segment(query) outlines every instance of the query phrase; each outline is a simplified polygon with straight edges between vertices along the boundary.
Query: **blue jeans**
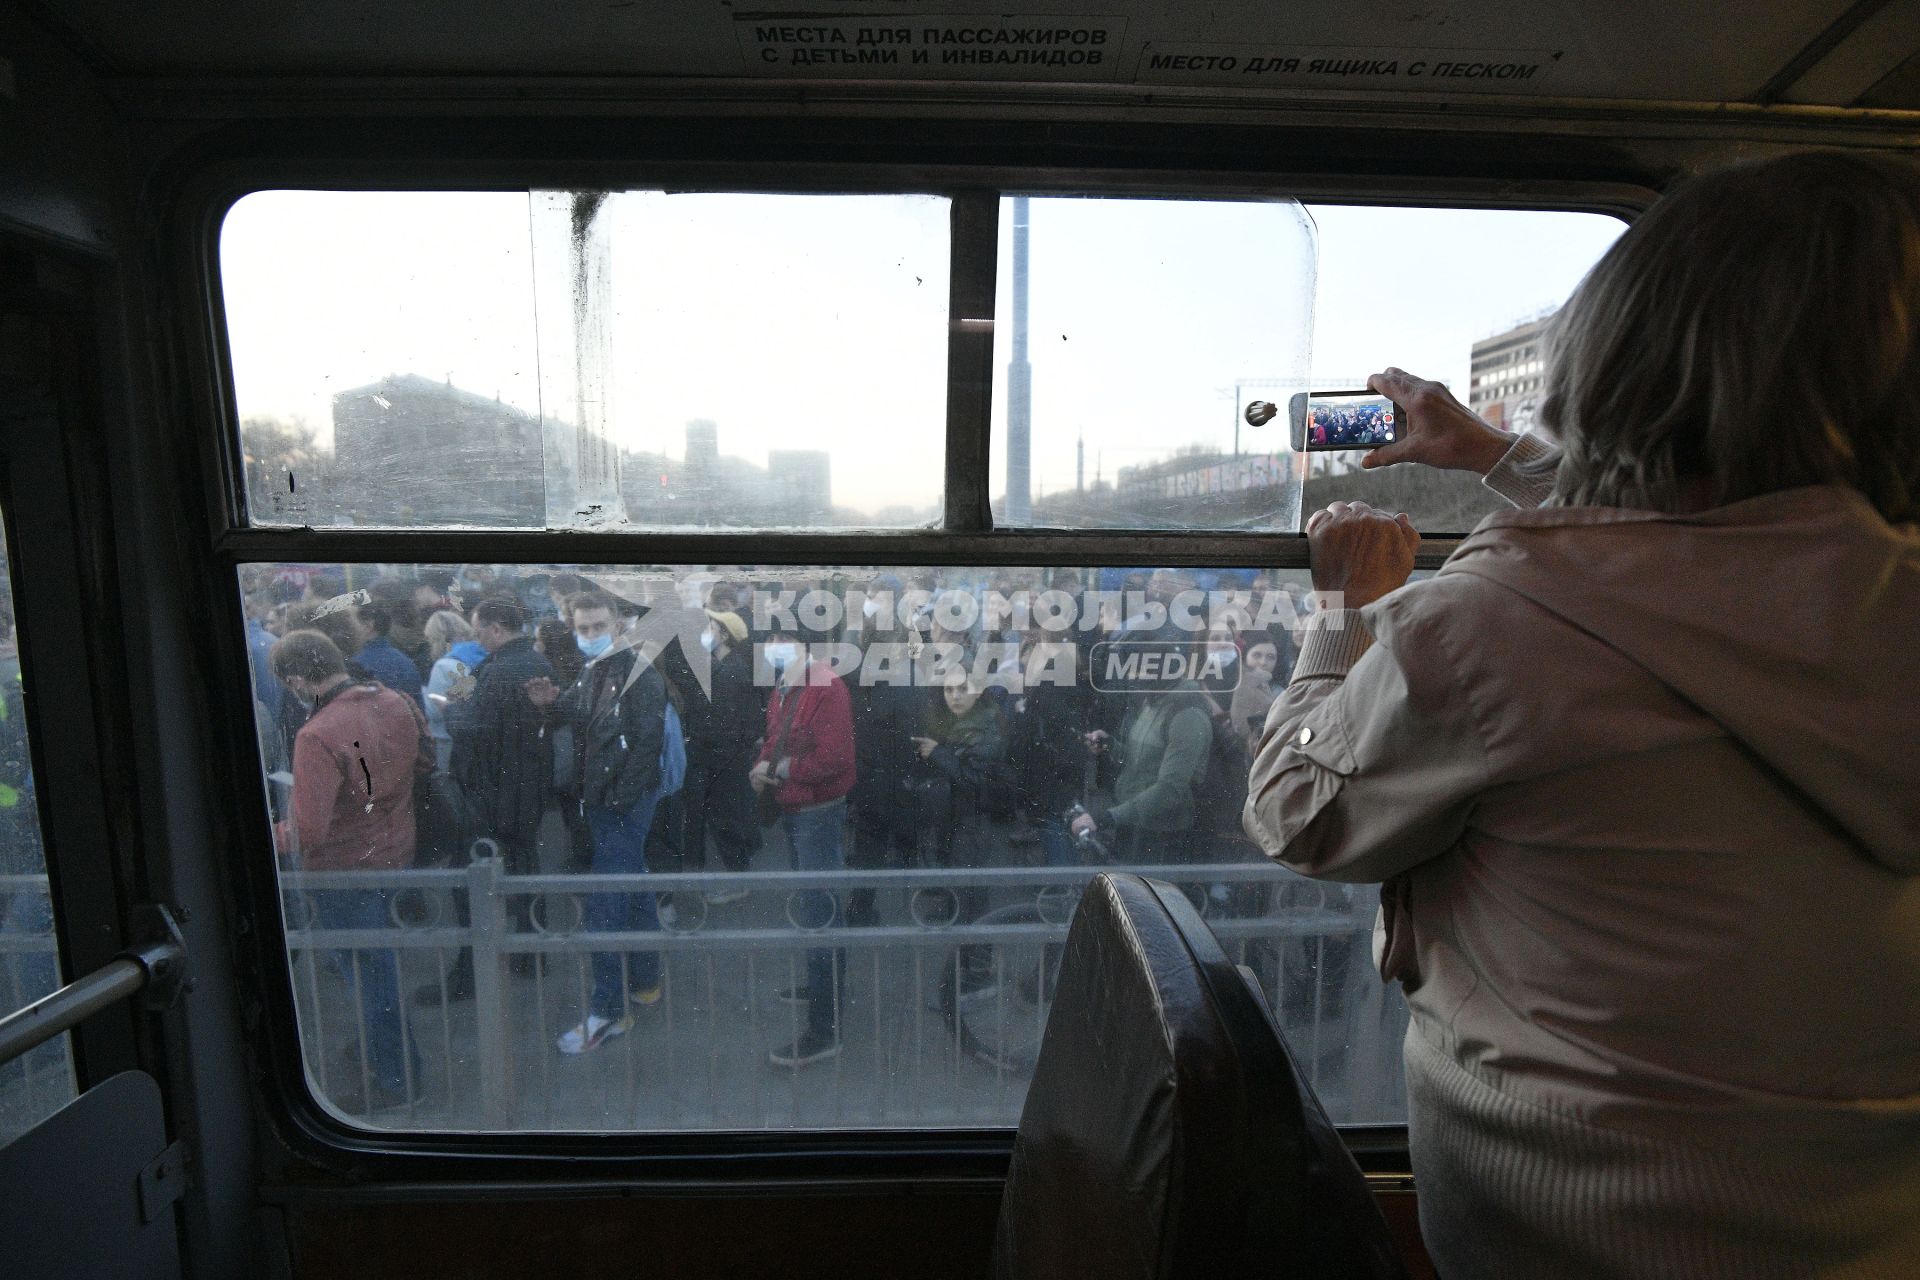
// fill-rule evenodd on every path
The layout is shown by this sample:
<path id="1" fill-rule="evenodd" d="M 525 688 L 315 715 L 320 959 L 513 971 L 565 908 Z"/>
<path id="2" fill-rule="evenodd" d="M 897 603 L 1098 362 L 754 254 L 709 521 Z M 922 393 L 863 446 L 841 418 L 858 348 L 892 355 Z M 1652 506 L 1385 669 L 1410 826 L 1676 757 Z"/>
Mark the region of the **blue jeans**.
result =
<path id="1" fill-rule="evenodd" d="M 407 1079 L 403 1058 L 403 1045 L 416 1083 L 421 1077 L 418 1048 L 407 1035 L 399 988 L 399 965 L 393 949 L 333 950 L 331 958 L 349 992 L 358 991 L 362 1048 L 374 1081 L 394 1093 L 404 1093 Z M 375 889 L 339 889 L 314 892 L 314 925 L 320 929 L 380 929 L 392 927 L 386 892 Z"/>
<path id="2" fill-rule="evenodd" d="M 658 796 L 648 796 L 624 812 L 587 805 L 585 812 L 594 843 L 591 874 L 647 874 L 646 846 Z M 637 989 L 656 986 L 659 978 L 658 952 L 636 953 L 630 970 L 623 975 L 621 952 L 596 952 L 593 958 L 593 985 L 588 1012 L 610 1020 L 620 1018 L 626 1003 L 626 979 Z M 660 927 L 655 897 L 652 892 L 623 890 L 587 894 L 584 910 L 584 927 L 588 932 L 658 931 Z"/>
<path id="3" fill-rule="evenodd" d="M 793 871 L 845 870 L 846 802 L 843 798 L 801 811 L 782 814 L 781 821 L 788 843 Z M 843 955 L 838 949 L 817 948 L 807 951 L 805 984 L 808 1008 L 808 1030 L 832 1035 L 837 1025 L 837 1009 L 844 996 L 842 978 L 844 972 Z M 840 924 L 838 901 L 829 889 L 802 890 L 794 915 L 809 923 L 824 921 L 829 929 Z"/>

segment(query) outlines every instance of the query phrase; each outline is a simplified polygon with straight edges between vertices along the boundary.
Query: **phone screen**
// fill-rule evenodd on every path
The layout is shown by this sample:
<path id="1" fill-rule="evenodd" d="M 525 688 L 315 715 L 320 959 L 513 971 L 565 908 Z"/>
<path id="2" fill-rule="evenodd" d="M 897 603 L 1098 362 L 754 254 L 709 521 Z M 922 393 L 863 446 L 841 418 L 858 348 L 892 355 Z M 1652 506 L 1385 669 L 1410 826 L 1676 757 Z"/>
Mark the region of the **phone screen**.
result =
<path id="1" fill-rule="evenodd" d="M 1367 391 L 1354 392 L 1316 392 L 1294 398 L 1294 448 L 1314 451 L 1376 448 L 1397 441 L 1396 407 L 1389 398 Z"/>

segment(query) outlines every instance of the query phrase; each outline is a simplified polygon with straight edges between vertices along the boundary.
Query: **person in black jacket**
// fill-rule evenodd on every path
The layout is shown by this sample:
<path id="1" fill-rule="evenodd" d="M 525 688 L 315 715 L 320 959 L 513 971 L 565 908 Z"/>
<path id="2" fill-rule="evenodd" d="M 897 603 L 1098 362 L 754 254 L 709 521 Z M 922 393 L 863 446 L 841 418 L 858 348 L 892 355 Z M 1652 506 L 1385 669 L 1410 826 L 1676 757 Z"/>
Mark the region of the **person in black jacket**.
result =
<path id="1" fill-rule="evenodd" d="M 488 653 L 466 698 L 450 698 L 442 715 L 450 740 L 448 774 L 460 799 L 461 846 L 484 837 L 496 841 L 509 875 L 536 873 L 538 835 L 552 776 L 552 753 L 545 733 L 546 713 L 532 703 L 524 688 L 529 680 L 551 677 L 553 669 L 525 632 L 526 611 L 515 599 L 504 595 L 485 598 L 472 611 L 474 638 Z M 472 991 L 471 954 L 464 952 L 444 983 L 448 1000 L 466 998 Z M 519 895 L 508 900 L 516 928 L 527 927 L 530 898 Z M 432 1004 L 439 987 L 431 982 L 416 991 L 416 1000 Z M 530 971 L 532 956 L 516 955 L 512 962 L 517 972 Z"/>
<path id="2" fill-rule="evenodd" d="M 592 836 L 573 794 L 571 771 L 573 760 L 571 733 L 559 733 L 557 726 L 549 725 L 549 735 L 553 742 L 555 767 L 552 796 L 568 836 L 569 857 L 561 870 L 573 874 L 587 873 L 592 861 Z M 555 685 L 562 690 L 573 687 L 585 665 L 585 658 L 576 644 L 571 625 L 571 613 L 564 613 L 560 617 L 540 619 L 535 628 L 535 647 L 553 664 Z M 563 772 L 561 760 L 566 760 Z"/>
<path id="3" fill-rule="evenodd" d="M 745 622 L 736 613 L 708 610 L 709 625 L 701 640 L 710 652 L 710 698 L 697 691 L 685 700 L 688 762 L 683 795 L 685 814 L 683 862 L 693 869 L 705 868 L 707 837 L 710 832 L 721 866 L 729 872 L 744 872 L 761 843 L 748 778 L 765 722 L 764 701 L 753 680 L 753 655 Z M 742 888 L 707 893 L 707 900 L 718 905 L 747 896 Z"/>
<path id="4" fill-rule="evenodd" d="M 850 681 L 856 757 L 856 780 L 848 800 L 854 836 L 848 868 L 866 870 L 904 868 L 912 857 L 918 828 L 916 806 L 907 785 L 917 758 L 913 737 L 924 732 L 931 705 L 928 689 L 913 686 L 909 671 L 902 662 L 899 681 Z M 882 574 L 868 588 L 859 635 L 868 654 L 900 662 L 907 652 L 909 633 L 898 619 L 900 580 L 892 574 Z M 877 923 L 874 889 L 849 890 L 845 910 L 847 925 L 859 928 Z"/>
<path id="5" fill-rule="evenodd" d="M 1082 861 L 1067 831 L 1066 812 L 1091 798 L 1093 758 L 1087 750 L 1085 734 L 1100 723 L 1092 703 L 1095 697 L 1073 642 L 1052 637 L 1036 629 L 1028 634 L 1022 655 L 1022 688 L 1013 702 L 1008 756 L 1019 783 L 1022 815 L 1036 827 L 1048 866 L 1072 866 Z"/>
<path id="6" fill-rule="evenodd" d="M 936 835 L 936 864 L 967 869 L 987 865 L 986 814 L 1011 811 L 1017 785 L 1007 761 L 1007 731 L 1003 716 L 964 663 L 954 665 L 943 686 L 942 706 L 925 732 L 910 739 L 921 760 L 916 766 L 917 789 L 926 797 L 920 815 Z"/>
<path id="7" fill-rule="evenodd" d="M 591 870 L 593 874 L 623 875 L 647 873 L 646 843 L 661 792 L 667 694 L 665 679 L 647 656 L 624 642 L 619 603 L 603 591 L 577 594 L 570 602 L 576 644 L 588 660 L 576 683 L 563 693 L 548 679 L 535 679 L 525 686 L 532 702 L 571 726 L 576 755 L 577 803 L 592 832 L 594 848 Z M 559 1037 L 558 1048 L 565 1054 L 581 1054 L 632 1028 L 631 1004 L 652 1005 L 661 999 L 658 952 L 635 953 L 629 970 L 620 952 L 594 954 L 592 994 L 582 1022 Z M 657 902 L 651 891 L 615 890 L 587 895 L 583 926 L 587 932 L 657 931 L 660 926 Z"/>
<path id="8" fill-rule="evenodd" d="M 495 596 L 482 600 L 473 611 L 474 638 L 488 653 L 468 699 L 450 704 L 445 718 L 452 745 L 448 770 L 461 792 L 470 826 L 468 840 L 489 836 L 499 844 L 509 875 L 535 872 L 538 834 L 552 775 L 552 755 L 545 731 L 547 715 L 527 696 L 526 683 L 537 678 L 551 679 L 554 667 L 537 651 L 525 629 L 527 615 L 523 606 L 509 596 Z"/>
<path id="9" fill-rule="evenodd" d="M 1002 713 L 971 674 L 972 654 L 949 672 L 942 693 L 942 702 L 924 735 L 911 738 L 921 760 L 916 764 L 913 787 L 921 795 L 920 821 L 934 833 L 936 866 L 966 870 L 988 866 L 991 856 L 986 837 L 986 814 L 1011 810 L 1018 787 L 1006 758 L 1007 730 Z M 962 948 L 961 992 L 980 991 L 991 983 L 992 946 L 972 945 Z M 986 910 L 990 896 L 984 887 L 959 888 L 956 896 L 960 919 L 971 920 Z"/>

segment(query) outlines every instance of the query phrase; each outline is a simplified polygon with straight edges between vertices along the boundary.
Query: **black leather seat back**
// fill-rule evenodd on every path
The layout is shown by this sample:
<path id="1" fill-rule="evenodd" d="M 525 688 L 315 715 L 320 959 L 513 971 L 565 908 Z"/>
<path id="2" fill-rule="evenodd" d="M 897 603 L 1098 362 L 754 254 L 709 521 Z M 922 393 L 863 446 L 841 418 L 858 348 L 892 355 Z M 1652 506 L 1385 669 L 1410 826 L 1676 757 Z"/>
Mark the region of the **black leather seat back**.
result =
<path id="1" fill-rule="evenodd" d="M 1404 1274 L 1364 1181 L 1291 1059 L 1267 1011 L 1180 891 L 1130 874 L 1106 874 L 1091 882 L 1070 927 L 1054 1002 L 1021 1120 L 996 1239 L 996 1274 L 1003 1280 L 1096 1277 L 1107 1280 L 1280 1276 L 1400 1277 Z"/>

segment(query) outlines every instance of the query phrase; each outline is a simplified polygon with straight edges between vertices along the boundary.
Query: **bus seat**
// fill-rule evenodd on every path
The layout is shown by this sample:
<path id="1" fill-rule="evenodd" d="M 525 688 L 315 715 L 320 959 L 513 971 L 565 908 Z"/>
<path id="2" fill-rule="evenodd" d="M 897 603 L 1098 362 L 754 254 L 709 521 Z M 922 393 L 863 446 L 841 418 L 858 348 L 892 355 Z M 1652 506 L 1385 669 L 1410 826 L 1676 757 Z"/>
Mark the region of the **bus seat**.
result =
<path id="1" fill-rule="evenodd" d="M 1103 1280 L 1163 1280 L 1267 1276 L 1400 1277 L 1406 1274 L 1363 1177 L 1289 1054 L 1273 1020 L 1184 895 L 1174 886 L 1111 872 L 1091 881 L 1071 924 L 1043 1043 L 1021 1118 L 997 1227 L 995 1271 L 1000 1280 L 1101 1276 Z"/>

